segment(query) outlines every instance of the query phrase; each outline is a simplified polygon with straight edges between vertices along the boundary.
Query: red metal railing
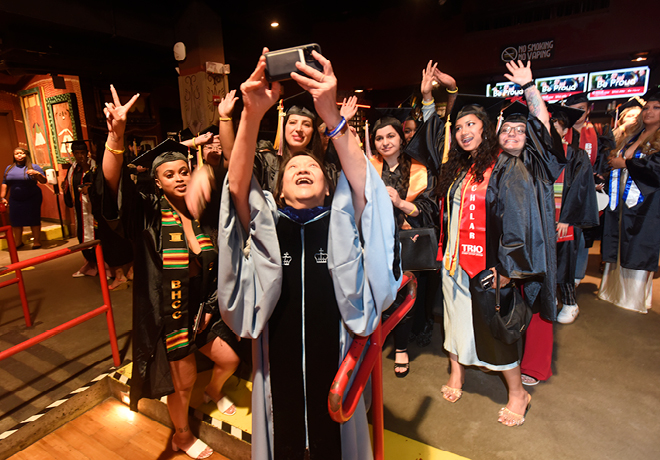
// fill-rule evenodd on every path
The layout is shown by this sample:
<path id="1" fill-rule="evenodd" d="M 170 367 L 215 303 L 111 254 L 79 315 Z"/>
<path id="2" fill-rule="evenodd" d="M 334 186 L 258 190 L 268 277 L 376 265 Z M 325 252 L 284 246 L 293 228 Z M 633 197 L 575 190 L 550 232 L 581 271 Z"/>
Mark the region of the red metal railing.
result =
<path id="1" fill-rule="evenodd" d="M 26 325 L 28 327 L 32 326 L 27 299 L 25 292 L 25 288 L 21 270 L 20 269 L 15 269 L 15 275 L 13 278 L 6 281 L 0 282 L 0 288 L 2 288 L 14 284 L 18 284 L 22 307 Z M 2 227 L 0 227 L 0 239 L 6 239 L 10 256 L 10 260 L 13 265 L 19 262 L 18 255 L 11 225 Z M 6 273 L 8 270 L 0 272 L 0 274 Z M 4 270 L 4 268 L 0 268 L 0 270 Z"/>
<path id="2" fill-rule="evenodd" d="M 110 337 L 110 343 L 115 366 L 120 366 L 120 361 L 114 319 L 106 275 L 105 264 L 100 241 L 96 240 L 57 250 L 19 262 L 13 243 L 13 238 L 11 234 L 11 227 L 1 227 L 0 232 L 5 232 L 9 244 L 12 263 L 5 267 L 0 267 L 0 275 L 14 271 L 16 275 L 15 279 L 0 283 L 1 288 L 18 282 L 26 324 L 30 328 L 31 323 L 24 283 L 22 278 L 21 269 L 39 264 L 65 256 L 90 248 L 95 247 L 95 252 L 104 305 L 73 319 L 10 348 L 0 352 L 0 361 L 73 327 L 99 315 L 105 313 Z"/>
<path id="3" fill-rule="evenodd" d="M 374 452 L 374 459 L 383 460 L 384 456 L 384 425 L 383 392 L 382 359 L 382 348 L 384 340 L 391 331 L 411 309 L 416 299 L 417 281 L 412 273 L 406 272 L 403 277 L 399 291 L 406 287 L 408 292 L 402 304 L 368 337 L 356 337 L 353 342 L 337 373 L 328 396 L 328 407 L 331 418 L 338 423 L 343 423 L 351 418 L 356 408 L 370 375 L 372 379 L 372 417 Z M 345 400 L 343 398 L 350 379 L 365 349 L 366 353 Z"/>

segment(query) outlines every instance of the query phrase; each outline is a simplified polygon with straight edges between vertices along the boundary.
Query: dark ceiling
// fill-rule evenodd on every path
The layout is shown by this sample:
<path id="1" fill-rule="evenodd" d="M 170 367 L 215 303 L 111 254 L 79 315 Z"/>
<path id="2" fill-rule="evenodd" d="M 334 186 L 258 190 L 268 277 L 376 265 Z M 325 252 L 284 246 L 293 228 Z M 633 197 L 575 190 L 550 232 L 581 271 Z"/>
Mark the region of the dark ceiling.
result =
<path id="1" fill-rule="evenodd" d="M 590 59 L 615 65 L 614 60 L 625 61 L 635 45 L 616 41 L 617 46 L 608 45 L 598 49 L 586 44 L 590 27 L 603 28 L 605 23 L 615 23 L 621 9 L 626 10 L 624 0 L 520 0 L 498 1 L 470 0 L 337 0 L 330 2 L 298 1 L 215 1 L 209 0 L 142 2 L 120 0 L 106 3 L 72 0 L 13 2 L 3 0 L 0 4 L 0 89 L 10 90 L 20 85 L 26 75 L 52 73 L 80 75 L 101 86 L 111 82 L 137 88 L 165 83 L 176 85 L 175 62 L 172 51 L 180 18 L 196 3 L 221 18 L 225 62 L 231 64 L 230 86 L 235 87 L 249 75 L 263 46 L 275 49 L 313 42 L 319 43 L 325 55 L 331 59 L 340 81 L 340 88 L 349 91 L 358 86 L 380 90 L 398 89 L 403 93 L 418 84 L 422 69 L 428 59 L 440 60 L 442 68 L 465 82 L 474 81 L 478 92 L 488 78 L 501 77 L 504 68 L 498 57 L 503 43 L 523 43 L 527 40 L 554 38 L 557 45 L 556 59 L 533 64 L 541 72 L 546 68 L 570 70 Z M 644 4 L 658 10 L 658 0 L 639 0 Z M 659 47 L 657 37 L 650 41 L 656 54 Z M 274 19 L 281 24 L 276 30 L 269 26 Z"/>

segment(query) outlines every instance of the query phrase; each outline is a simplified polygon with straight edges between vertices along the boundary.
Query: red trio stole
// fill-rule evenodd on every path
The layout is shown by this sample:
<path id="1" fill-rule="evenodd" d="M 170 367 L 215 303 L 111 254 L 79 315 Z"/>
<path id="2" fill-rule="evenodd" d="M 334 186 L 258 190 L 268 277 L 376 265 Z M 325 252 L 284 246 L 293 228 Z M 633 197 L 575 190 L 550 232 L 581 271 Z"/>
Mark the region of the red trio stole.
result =
<path id="1" fill-rule="evenodd" d="M 486 268 L 486 194 L 490 177 L 494 166 L 493 163 L 484 173 L 482 182 L 476 184 L 474 174 L 468 173 L 463 181 L 459 214 L 460 225 L 459 233 L 448 270 L 453 275 L 455 269 L 456 253 L 458 252 L 459 264 L 471 278 Z"/>
<path id="2" fill-rule="evenodd" d="M 598 152 L 598 135 L 594 126 L 590 121 L 586 121 L 580 132 L 580 139 L 579 148 L 585 150 L 589 156 L 592 167 L 595 163 Z M 569 129 L 565 137 L 568 144 L 572 144 L 573 129 Z"/>

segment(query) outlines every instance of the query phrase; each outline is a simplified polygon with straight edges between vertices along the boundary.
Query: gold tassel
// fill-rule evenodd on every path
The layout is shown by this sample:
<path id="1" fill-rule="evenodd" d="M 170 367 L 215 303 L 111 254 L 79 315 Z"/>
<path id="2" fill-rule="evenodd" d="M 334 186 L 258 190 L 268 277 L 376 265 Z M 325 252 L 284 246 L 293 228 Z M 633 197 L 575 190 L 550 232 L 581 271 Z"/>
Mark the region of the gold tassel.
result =
<path id="1" fill-rule="evenodd" d="M 443 155 L 442 160 L 442 164 L 445 164 L 448 160 L 448 155 L 450 147 L 451 139 L 451 124 L 450 115 L 448 115 L 446 125 L 445 123 L 444 144 Z"/>
<path id="2" fill-rule="evenodd" d="M 278 155 L 281 156 L 283 152 L 283 143 L 284 145 L 283 138 L 284 135 L 283 130 L 283 122 L 285 114 L 283 107 L 283 99 L 280 99 L 278 106 L 278 116 L 277 129 L 276 136 L 274 144 L 274 148 L 278 151 Z"/>

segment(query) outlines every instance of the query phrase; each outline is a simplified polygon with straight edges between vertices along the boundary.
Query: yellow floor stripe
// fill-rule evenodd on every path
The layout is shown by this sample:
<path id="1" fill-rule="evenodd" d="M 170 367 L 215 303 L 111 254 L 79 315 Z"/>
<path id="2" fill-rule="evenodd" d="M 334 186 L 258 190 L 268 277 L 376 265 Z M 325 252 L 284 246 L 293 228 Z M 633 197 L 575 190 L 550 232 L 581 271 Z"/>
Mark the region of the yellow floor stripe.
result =
<path id="1" fill-rule="evenodd" d="M 27 267 L 20 270 L 22 271 L 33 270 L 36 268 L 33 266 L 29 266 Z M 11 271 L 6 273 L 5 273 L 1 275 L 0 276 L 1 277 L 7 276 L 11 275 L 15 273 L 15 271 Z"/>
<path id="2" fill-rule="evenodd" d="M 385 448 L 385 460 L 452 460 L 467 459 L 467 458 L 435 448 L 390 431 L 385 430 L 384 446 Z"/>
<path id="3" fill-rule="evenodd" d="M 216 419 L 224 421 L 244 431 L 251 433 L 251 397 L 252 383 L 238 378 L 234 376 L 230 377 L 222 389 L 235 403 L 237 410 L 236 414 L 232 416 L 222 415 L 212 403 L 203 404 L 203 392 L 211 377 L 211 370 L 199 373 L 191 399 L 191 405 Z M 384 434 L 385 460 L 470 460 L 465 457 L 438 449 L 390 431 L 386 430 Z M 132 363 L 117 371 L 131 378 Z"/>

